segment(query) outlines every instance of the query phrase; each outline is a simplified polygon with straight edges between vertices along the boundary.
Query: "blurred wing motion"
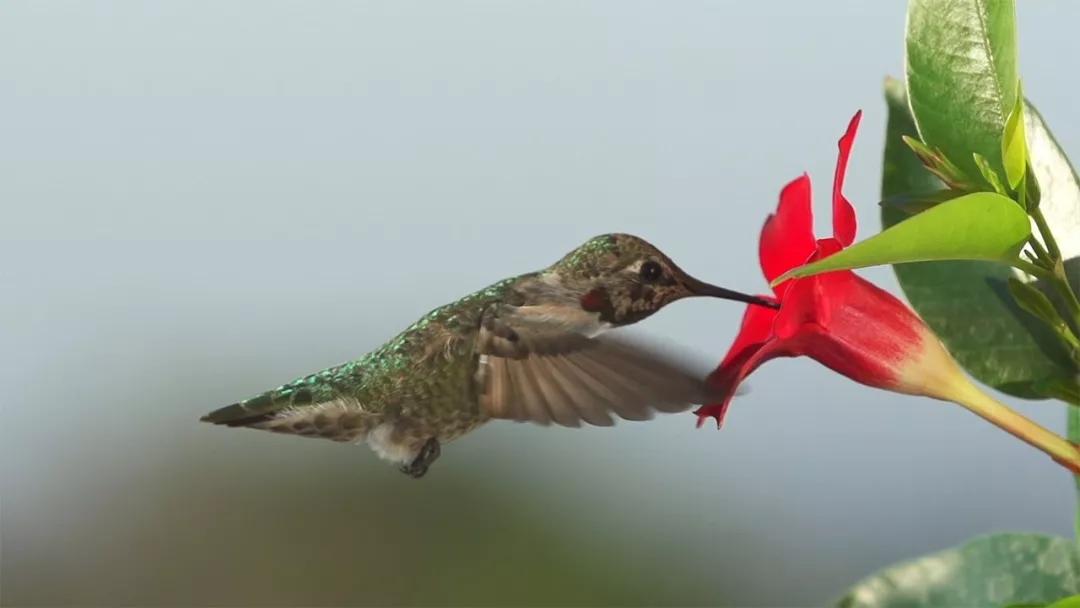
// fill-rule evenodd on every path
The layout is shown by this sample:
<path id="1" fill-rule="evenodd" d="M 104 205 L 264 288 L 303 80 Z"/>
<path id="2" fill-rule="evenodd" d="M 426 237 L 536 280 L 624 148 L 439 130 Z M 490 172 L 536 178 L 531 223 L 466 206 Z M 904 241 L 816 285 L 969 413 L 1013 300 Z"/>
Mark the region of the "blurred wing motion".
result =
<path id="1" fill-rule="evenodd" d="M 501 306 L 486 313 L 479 336 L 478 346 L 481 357 L 478 378 L 481 408 L 491 417 L 576 427 L 583 422 L 607 427 L 614 423 L 612 415 L 629 420 L 648 420 L 657 411 L 670 413 L 683 411 L 710 400 L 703 374 L 695 373 L 687 363 L 654 348 L 608 337 L 591 337 L 546 315 L 528 312 L 528 307 Z"/>

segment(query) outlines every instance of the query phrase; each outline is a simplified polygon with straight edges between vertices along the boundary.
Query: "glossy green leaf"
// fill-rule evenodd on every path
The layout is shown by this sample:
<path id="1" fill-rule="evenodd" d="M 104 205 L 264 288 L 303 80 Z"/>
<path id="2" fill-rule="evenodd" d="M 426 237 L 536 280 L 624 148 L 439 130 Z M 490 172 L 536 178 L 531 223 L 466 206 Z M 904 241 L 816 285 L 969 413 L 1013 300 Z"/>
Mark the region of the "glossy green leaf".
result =
<path id="1" fill-rule="evenodd" d="M 939 149 L 970 176 L 981 175 L 973 160 L 972 153 L 981 153 L 996 171 L 1002 175 L 1001 139 L 1009 112 L 1014 106 L 1018 78 L 1016 44 L 1015 9 L 1013 0 L 912 0 L 909 4 L 906 41 L 907 79 L 912 111 L 922 140 L 931 147 Z"/>
<path id="2" fill-rule="evenodd" d="M 1027 167 L 1028 157 L 1024 127 L 1022 87 L 1017 83 L 1017 92 L 1014 99 L 1014 104 L 1006 121 L 1002 138 L 1002 156 L 1006 177 L 1010 188 L 1015 190 L 1023 178 Z"/>
<path id="3" fill-rule="evenodd" d="M 969 261 L 898 264 L 894 269 L 907 300 L 946 345 L 950 352 L 965 369 L 982 382 L 1009 394 L 1027 398 L 1044 398 L 1045 394 L 1037 390 L 1035 384 L 1041 381 L 1073 378 L 1067 353 L 1051 330 L 1018 306 L 1008 292 L 1006 281 L 1015 274 L 1013 270 L 997 263 Z M 889 114 L 883 163 L 882 198 L 909 193 L 927 192 L 941 188 L 941 182 L 927 171 L 901 140 L 901 136 L 915 134 L 902 81 L 888 80 L 885 88 Z M 1042 183 L 1052 174 L 1059 174 L 1052 185 L 1059 187 L 1069 180 L 1060 177 L 1062 164 L 1060 151 L 1048 144 L 1052 139 L 1032 121 L 1039 115 L 1029 107 L 1025 115 L 1032 167 Z M 907 215 L 893 208 L 882 207 L 883 226 L 890 226 L 907 219 Z M 1044 204 L 1054 204 L 1044 195 Z"/>
<path id="4" fill-rule="evenodd" d="M 959 547 L 943 551 L 887 568 L 855 585 L 838 603 L 842 608 L 905 608 L 953 606 L 1004 606 L 1012 604 L 1046 604 L 1080 593 L 1080 553 L 1076 544 L 1066 539 L 1033 534 L 1007 534 L 981 537 Z"/>
<path id="5" fill-rule="evenodd" d="M 1026 213 L 1010 199 L 994 193 L 980 192 L 962 196 L 943 203 L 894 225 L 871 237 L 826 258 L 792 269 L 774 281 L 774 285 L 789 279 L 809 276 L 824 272 L 888 264 L 938 260 L 976 260 L 1003 261 L 1015 259 L 1030 235 L 1030 223 Z"/>
<path id="6" fill-rule="evenodd" d="M 883 197 L 903 196 L 912 193 L 940 191 L 944 185 L 942 181 L 926 169 L 920 160 L 908 147 L 907 141 L 918 135 L 911 114 L 904 82 L 888 76 L 884 84 L 885 99 L 888 111 L 883 168 L 883 182 L 892 186 L 883 190 Z"/>

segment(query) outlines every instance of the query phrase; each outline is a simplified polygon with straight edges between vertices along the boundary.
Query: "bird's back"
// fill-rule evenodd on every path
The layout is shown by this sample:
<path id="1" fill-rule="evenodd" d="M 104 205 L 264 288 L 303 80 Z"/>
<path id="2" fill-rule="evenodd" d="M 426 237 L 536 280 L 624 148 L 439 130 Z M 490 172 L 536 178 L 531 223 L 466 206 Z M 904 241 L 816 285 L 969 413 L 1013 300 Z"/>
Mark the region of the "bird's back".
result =
<path id="1" fill-rule="evenodd" d="M 242 426 L 342 441 L 362 439 L 371 430 L 386 420 L 405 421 L 406 432 L 413 427 L 418 434 L 430 434 L 451 438 L 468 430 L 485 419 L 479 409 L 474 378 L 478 361 L 474 349 L 481 316 L 488 305 L 499 302 L 515 279 L 507 279 L 430 312 L 381 347 L 355 360 L 308 375 L 240 402 L 216 410 L 203 417 L 203 421 L 230 426 Z"/>

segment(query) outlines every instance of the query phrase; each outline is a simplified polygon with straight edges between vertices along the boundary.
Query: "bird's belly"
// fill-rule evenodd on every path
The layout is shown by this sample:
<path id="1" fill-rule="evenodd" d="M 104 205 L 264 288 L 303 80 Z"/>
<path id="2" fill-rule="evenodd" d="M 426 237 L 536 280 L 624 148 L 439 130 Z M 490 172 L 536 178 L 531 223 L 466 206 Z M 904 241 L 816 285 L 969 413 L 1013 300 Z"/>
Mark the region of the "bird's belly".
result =
<path id="1" fill-rule="evenodd" d="M 408 464 L 414 460 L 426 442 L 433 438 L 445 444 L 467 433 L 487 420 L 477 412 L 464 411 L 444 412 L 438 413 L 429 411 L 419 415 L 398 417 L 385 419 L 366 434 L 365 439 L 370 448 L 382 459 L 399 464 Z"/>
<path id="2" fill-rule="evenodd" d="M 438 433 L 436 437 L 441 442 L 449 442 L 473 430 L 485 422 L 488 419 L 477 412 L 461 412 L 460 414 L 450 419 L 444 419 L 440 424 Z"/>
<path id="3" fill-rule="evenodd" d="M 488 418 L 475 408 L 443 410 L 437 409 L 420 409 L 405 413 L 396 421 L 396 425 L 402 433 L 415 440 L 423 442 L 433 437 L 443 443 L 451 441 L 469 432 L 485 422 Z"/>
<path id="4" fill-rule="evenodd" d="M 419 452 L 421 444 L 411 437 L 406 437 L 399 433 L 395 424 L 391 422 L 385 422 L 376 426 L 367 434 L 365 439 L 367 444 L 381 459 L 398 464 L 409 464 Z"/>

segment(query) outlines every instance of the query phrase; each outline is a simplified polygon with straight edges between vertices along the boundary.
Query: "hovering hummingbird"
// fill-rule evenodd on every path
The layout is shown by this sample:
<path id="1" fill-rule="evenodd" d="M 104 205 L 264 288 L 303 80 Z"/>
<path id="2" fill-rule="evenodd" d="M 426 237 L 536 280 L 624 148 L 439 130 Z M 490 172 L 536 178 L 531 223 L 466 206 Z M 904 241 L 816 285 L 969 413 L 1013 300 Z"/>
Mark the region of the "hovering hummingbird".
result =
<path id="1" fill-rule="evenodd" d="M 637 236 L 609 234 L 592 238 L 544 270 L 506 279 L 428 313 L 386 344 L 359 359 L 318 372 L 203 416 L 205 422 L 349 442 L 365 441 L 381 458 L 398 464 L 403 472 L 419 479 L 440 454 L 440 446 L 494 418 L 577 427 L 583 423 L 610 427 L 614 416 L 629 420 L 649 420 L 655 411 L 678 412 L 707 400 L 705 381 L 674 360 L 652 349 L 599 334 L 605 329 L 637 323 L 675 300 L 695 296 L 709 296 L 774 307 L 766 300 L 701 282 L 685 273 L 660 251 Z"/>

